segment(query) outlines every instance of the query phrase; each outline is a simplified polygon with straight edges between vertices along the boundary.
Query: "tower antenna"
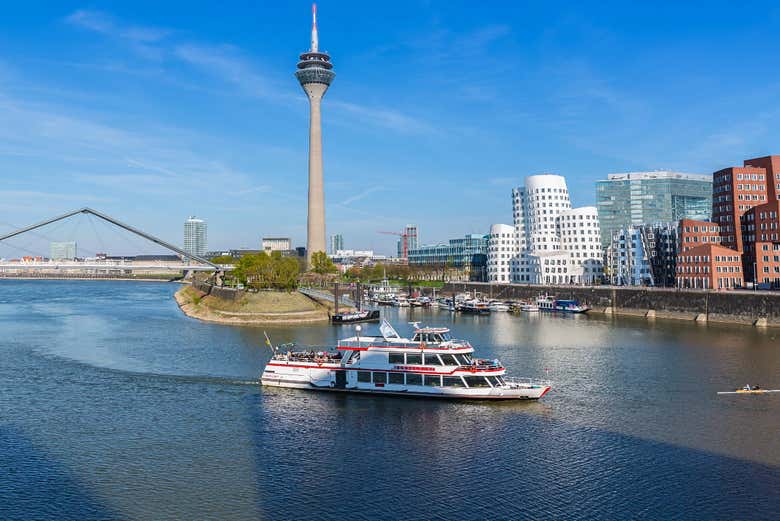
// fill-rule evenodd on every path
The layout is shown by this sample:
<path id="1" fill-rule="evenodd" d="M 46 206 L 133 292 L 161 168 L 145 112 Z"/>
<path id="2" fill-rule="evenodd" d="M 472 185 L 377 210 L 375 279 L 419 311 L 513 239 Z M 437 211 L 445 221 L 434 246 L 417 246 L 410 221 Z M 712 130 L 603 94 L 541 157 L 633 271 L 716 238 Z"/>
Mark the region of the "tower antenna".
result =
<path id="1" fill-rule="evenodd" d="M 318 52 L 318 33 L 317 28 L 316 13 L 317 9 L 316 7 L 316 3 L 312 3 L 312 17 L 313 23 L 312 27 L 311 44 L 311 52 L 314 53 Z"/>

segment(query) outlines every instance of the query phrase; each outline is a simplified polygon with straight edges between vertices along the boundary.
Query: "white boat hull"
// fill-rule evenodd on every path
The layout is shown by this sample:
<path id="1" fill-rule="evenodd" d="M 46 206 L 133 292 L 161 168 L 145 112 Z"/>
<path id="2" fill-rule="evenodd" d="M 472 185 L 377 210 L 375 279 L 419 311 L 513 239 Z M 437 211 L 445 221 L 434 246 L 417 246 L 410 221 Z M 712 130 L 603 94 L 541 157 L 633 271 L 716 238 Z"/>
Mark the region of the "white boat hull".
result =
<path id="1" fill-rule="evenodd" d="M 305 369 L 297 372 L 283 371 L 277 371 L 277 366 L 273 372 L 265 371 L 261 378 L 261 384 L 265 386 L 324 391 L 353 392 L 367 394 L 424 397 L 473 400 L 534 400 L 543 397 L 551 388 L 547 385 L 529 385 L 525 386 L 515 384 L 503 387 L 483 388 L 457 388 L 397 385 L 393 384 L 385 384 L 380 387 L 370 383 L 365 383 L 350 387 L 337 387 L 332 377 L 333 370 L 329 368 Z"/>

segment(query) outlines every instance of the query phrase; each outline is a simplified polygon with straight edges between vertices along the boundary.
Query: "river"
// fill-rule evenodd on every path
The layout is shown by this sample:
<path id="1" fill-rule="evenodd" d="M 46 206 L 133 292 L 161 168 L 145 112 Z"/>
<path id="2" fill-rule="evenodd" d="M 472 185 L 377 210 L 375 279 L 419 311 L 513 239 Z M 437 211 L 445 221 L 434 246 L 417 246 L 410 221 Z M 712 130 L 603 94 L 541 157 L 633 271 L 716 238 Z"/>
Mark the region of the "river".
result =
<path id="1" fill-rule="evenodd" d="M 261 388 L 256 380 L 270 354 L 262 341 L 263 329 L 202 323 L 181 314 L 173 299 L 174 284 L 107 281 L 3 281 L 0 289 L 0 519 L 680 519 L 777 519 L 780 511 L 780 396 L 719 396 L 715 393 L 750 383 L 780 389 L 780 330 L 592 316 L 455 316 L 436 310 L 382 309 L 390 321 L 404 333 L 410 320 L 451 327 L 455 336 L 469 339 L 483 358 L 500 358 L 514 376 L 545 376 L 554 381 L 553 391 L 538 402 L 483 404 Z M 274 342 L 324 347 L 353 332 L 351 327 L 318 326 L 265 328 Z"/>

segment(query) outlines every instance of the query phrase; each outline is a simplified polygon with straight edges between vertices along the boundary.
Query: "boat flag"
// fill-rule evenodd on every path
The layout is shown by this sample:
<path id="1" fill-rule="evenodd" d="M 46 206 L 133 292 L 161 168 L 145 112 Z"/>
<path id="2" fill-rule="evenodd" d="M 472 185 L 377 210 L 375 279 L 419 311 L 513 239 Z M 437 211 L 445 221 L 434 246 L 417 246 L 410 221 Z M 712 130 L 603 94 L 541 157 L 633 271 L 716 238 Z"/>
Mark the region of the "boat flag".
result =
<path id="1" fill-rule="evenodd" d="M 277 351 L 276 350 L 272 344 L 270 339 L 266 332 L 264 330 L 265 341 L 266 345 L 271 349 L 272 353 L 274 353 Z"/>

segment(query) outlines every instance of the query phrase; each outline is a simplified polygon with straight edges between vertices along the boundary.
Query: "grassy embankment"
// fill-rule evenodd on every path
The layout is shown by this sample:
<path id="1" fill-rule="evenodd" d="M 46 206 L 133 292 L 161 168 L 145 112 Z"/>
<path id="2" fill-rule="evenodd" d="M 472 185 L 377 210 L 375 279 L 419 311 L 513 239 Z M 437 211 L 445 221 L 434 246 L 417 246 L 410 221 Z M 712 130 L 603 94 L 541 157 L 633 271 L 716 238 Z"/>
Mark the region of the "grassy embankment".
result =
<path id="1" fill-rule="evenodd" d="M 328 320 L 329 303 L 316 301 L 298 292 L 262 291 L 255 293 L 245 293 L 237 300 L 228 300 L 205 294 L 188 285 L 181 288 L 174 296 L 183 312 L 189 316 L 210 322 L 239 325 L 286 324 L 295 324 L 325 322 Z"/>

